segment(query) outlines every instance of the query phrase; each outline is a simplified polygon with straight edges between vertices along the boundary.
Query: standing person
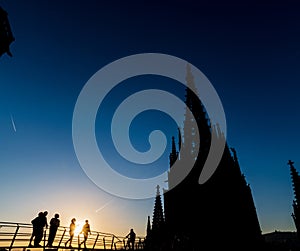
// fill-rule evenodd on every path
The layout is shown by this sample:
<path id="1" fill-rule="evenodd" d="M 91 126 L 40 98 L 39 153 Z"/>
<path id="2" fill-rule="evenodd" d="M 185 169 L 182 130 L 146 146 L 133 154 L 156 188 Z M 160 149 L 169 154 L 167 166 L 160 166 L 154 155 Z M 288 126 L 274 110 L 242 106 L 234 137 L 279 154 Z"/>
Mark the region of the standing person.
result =
<path id="1" fill-rule="evenodd" d="M 134 250 L 135 241 L 136 235 L 133 229 L 132 228 L 126 237 L 127 239 L 128 237 L 127 245 L 128 243 L 129 249 Z"/>
<path id="2" fill-rule="evenodd" d="M 44 227 L 48 228 L 47 218 L 48 212 L 46 211 L 39 213 L 40 219 L 40 223 L 38 231 L 38 234 L 35 239 L 35 243 L 34 246 L 36 247 L 40 247 L 40 240 L 41 242 L 44 234 Z"/>
<path id="3" fill-rule="evenodd" d="M 82 232 L 84 236 L 84 240 L 80 243 L 80 245 L 84 244 L 84 248 L 86 248 L 86 243 L 89 233 L 91 233 L 90 226 L 88 222 L 88 220 L 86 220 L 81 232 L 81 234 Z"/>
<path id="4" fill-rule="evenodd" d="M 48 247 L 52 247 L 54 239 L 55 239 L 56 234 L 57 230 L 60 225 L 59 214 L 56 213 L 52 219 L 50 221 L 50 227 L 48 241 L 47 245 Z"/>
<path id="5" fill-rule="evenodd" d="M 40 242 L 42 240 L 44 227 L 46 226 L 45 216 L 44 212 L 40 212 L 37 217 L 32 220 L 31 222 L 33 226 L 33 229 L 31 237 L 29 244 L 29 246 L 32 246 L 32 241 L 34 238 L 34 247 L 41 247 Z"/>
<path id="6" fill-rule="evenodd" d="M 32 225 L 32 233 L 29 243 L 29 247 L 33 247 L 32 242 L 34 238 L 34 244 L 35 242 L 35 240 L 40 233 L 40 227 L 42 220 L 41 220 L 43 216 L 43 212 L 39 212 L 38 216 L 36 217 L 31 221 Z"/>
<path id="7" fill-rule="evenodd" d="M 69 229 L 69 233 L 70 237 L 65 243 L 65 246 L 67 246 L 68 242 L 70 242 L 69 247 L 73 247 L 71 246 L 74 235 L 76 226 L 75 224 L 76 220 L 74 217 L 71 221 Z"/>

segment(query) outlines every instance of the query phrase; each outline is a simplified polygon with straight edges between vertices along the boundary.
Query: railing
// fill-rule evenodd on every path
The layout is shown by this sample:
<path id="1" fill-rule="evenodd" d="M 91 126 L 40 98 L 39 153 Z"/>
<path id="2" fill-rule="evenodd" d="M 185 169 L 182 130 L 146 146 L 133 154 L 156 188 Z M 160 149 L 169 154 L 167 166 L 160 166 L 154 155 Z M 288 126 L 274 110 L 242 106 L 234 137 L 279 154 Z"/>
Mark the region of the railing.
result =
<path id="1" fill-rule="evenodd" d="M 47 247 L 47 243 L 49 234 L 49 228 L 44 230 L 44 234 L 41 243 L 41 247 L 33 247 L 29 246 L 32 233 L 32 225 L 23 223 L 0 222 L 0 251 L 5 250 L 11 251 L 12 249 L 26 251 L 32 249 L 30 248 L 47 250 L 52 249 L 79 249 L 84 249 L 83 245 L 78 245 L 83 241 L 83 236 L 79 234 L 73 238 L 72 247 L 69 247 L 69 245 L 65 246 L 65 242 L 69 239 L 69 228 L 62 226 L 58 228 L 52 247 Z M 88 238 L 86 242 L 86 248 L 92 250 L 124 250 L 128 249 L 127 240 L 125 237 L 119 237 L 114 234 L 94 231 L 92 231 Z M 143 243 L 144 237 L 138 237 L 135 245 L 135 249 L 143 250 Z"/>

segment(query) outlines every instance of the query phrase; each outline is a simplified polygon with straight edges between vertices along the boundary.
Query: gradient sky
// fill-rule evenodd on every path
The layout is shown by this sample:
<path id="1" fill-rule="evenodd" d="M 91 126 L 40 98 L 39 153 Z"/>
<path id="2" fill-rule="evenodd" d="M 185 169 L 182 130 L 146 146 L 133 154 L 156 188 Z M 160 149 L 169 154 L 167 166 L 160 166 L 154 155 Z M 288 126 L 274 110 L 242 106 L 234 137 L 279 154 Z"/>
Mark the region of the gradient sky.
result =
<path id="1" fill-rule="evenodd" d="M 0 59 L 0 196 L 1 200 L 0 221 L 28 222 L 36 216 L 39 211 L 48 210 L 50 219 L 56 212 L 60 213 L 62 225 L 68 226 L 72 217 L 82 220 L 89 218 L 92 229 L 124 236 L 133 227 L 139 235 L 145 235 L 147 216 L 152 216 L 154 199 L 140 200 L 131 200 L 115 197 L 101 190 L 88 178 L 77 160 L 72 141 L 72 116 L 77 97 L 85 84 L 94 73 L 110 62 L 132 54 L 153 52 L 168 54 L 184 59 L 202 71 L 214 86 L 223 104 L 227 122 L 227 143 L 236 149 L 242 170 L 251 187 L 261 227 L 263 233 L 278 230 L 296 230 L 291 217 L 293 194 L 288 164 L 289 159 L 294 160 L 296 168 L 300 170 L 300 119 L 299 115 L 300 71 L 300 7 L 297 1 L 236 1 L 177 1 L 103 1 L 89 0 L 85 1 L 31 0 L 1 0 L 0 4 L 8 13 L 13 33 L 16 39 L 11 46 L 12 58 L 4 54 Z M 133 143 L 139 151 L 145 151 L 149 146 L 146 140 L 151 130 L 160 129 L 164 131 L 168 139 L 167 151 L 153 168 L 123 169 L 122 159 L 116 155 L 108 141 L 106 150 L 108 158 L 117 165 L 116 170 L 127 173 L 131 177 L 141 177 L 154 175 L 167 169 L 171 135 L 176 134 L 176 124 L 167 116 L 150 111 L 141 115 L 133 122 L 131 134 Z M 146 77 L 123 83 L 107 100 L 107 109 L 103 109 L 104 115 L 97 114 L 97 137 L 101 136 L 108 128 L 114 107 L 131 93 L 144 88 L 163 88 L 169 91 L 177 84 L 158 77 Z M 183 94 L 178 86 L 173 90 L 183 99 Z"/>

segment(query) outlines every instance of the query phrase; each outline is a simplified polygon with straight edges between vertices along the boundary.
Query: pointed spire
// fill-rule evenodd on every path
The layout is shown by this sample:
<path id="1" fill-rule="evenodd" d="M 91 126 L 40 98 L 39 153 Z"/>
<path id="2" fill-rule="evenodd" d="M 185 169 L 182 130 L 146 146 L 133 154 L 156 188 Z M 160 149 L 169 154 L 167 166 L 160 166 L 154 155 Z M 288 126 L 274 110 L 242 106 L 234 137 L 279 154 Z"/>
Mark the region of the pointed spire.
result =
<path id="1" fill-rule="evenodd" d="M 152 221 L 151 237 L 150 246 L 152 247 L 160 247 L 163 242 L 164 242 L 166 237 L 165 226 L 165 221 L 160 192 L 160 187 L 158 186 L 156 187 L 157 191 L 154 205 L 154 209 Z M 153 249 L 156 250 L 155 248 Z"/>
<path id="2" fill-rule="evenodd" d="M 147 238 L 149 238 L 151 234 L 151 229 L 150 216 L 148 216 L 147 223 L 147 227 L 146 232 Z"/>
<path id="3" fill-rule="evenodd" d="M 194 92 L 196 93 L 198 92 L 195 85 L 194 80 L 193 73 L 192 75 L 191 65 L 188 63 L 186 67 L 186 78 L 185 78 L 189 88 Z"/>
<path id="4" fill-rule="evenodd" d="M 146 236 L 145 241 L 144 239 L 145 249 L 150 250 L 151 250 L 152 240 L 152 232 L 150 220 L 150 216 L 148 216 L 147 221 Z"/>
<path id="5" fill-rule="evenodd" d="M 184 156 L 180 156 L 195 159 L 198 157 L 198 150 L 204 152 L 208 152 L 210 147 L 211 133 L 209 120 L 208 120 L 206 111 L 199 97 L 192 72 L 191 64 L 187 64 L 186 69 L 186 81 L 187 85 L 185 99 L 186 97 L 185 104 L 186 102 L 185 117 L 183 131 L 183 147 Z M 203 158 L 205 155 L 203 152 L 202 154 Z M 201 145 L 198 143 L 201 142 Z"/>
<path id="6" fill-rule="evenodd" d="M 155 200 L 153 216 L 152 223 L 152 231 L 157 232 L 155 231 L 159 231 L 162 227 L 164 223 L 164 215 L 162 206 L 162 202 L 160 192 L 160 188 L 158 184 L 157 187 L 157 192 Z"/>
<path id="7" fill-rule="evenodd" d="M 184 146 L 183 144 L 185 155 L 188 155 L 182 157 L 195 158 L 196 158 L 198 153 L 199 152 L 195 153 L 194 148 L 198 145 L 199 141 L 199 136 L 196 132 L 197 125 L 197 121 L 195 120 L 197 107 L 199 102 L 197 95 L 195 95 L 197 92 L 194 81 L 194 77 L 193 77 L 190 64 L 187 64 L 186 69 L 186 81 L 187 85 L 185 99 L 186 106 L 185 111 L 185 118 L 183 131 L 184 141 Z"/>
<path id="8" fill-rule="evenodd" d="M 172 136 L 172 153 L 176 154 L 176 151 L 175 140 L 174 136 Z"/>
<path id="9" fill-rule="evenodd" d="M 296 170 L 294 166 L 294 162 L 290 160 L 289 159 L 288 164 L 290 167 L 290 172 L 292 180 L 293 189 L 295 198 L 295 203 L 299 204 L 300 202 L 300 179 L 298 171 Z"/>
<path id="10" fill-rule="evenodd" d="M 182 141 L 181 136 L 181 130 L 179 126 L 178 129 L 178 148 L 180 153 Z"/>
<path id="11" fill-rule="evenodd" d="M 177 160 L 178 154 L 177 149 L 176 151 L 175 139 L 173 135 L 172 138 L 172 150 L 169 156 L 170 166 L 171 168 L 172 166 L 175 162 Z"/>
<path id="12" fill-rule="evenodd" d="M 156 187 L 157 191 L 156 192 L 156 197 L 160 196 L 160 187 L 158 184 Z M 174 137 L 173 138 L 174 140 Z M 175 146 L 175 143 L 174 144 Z"/>

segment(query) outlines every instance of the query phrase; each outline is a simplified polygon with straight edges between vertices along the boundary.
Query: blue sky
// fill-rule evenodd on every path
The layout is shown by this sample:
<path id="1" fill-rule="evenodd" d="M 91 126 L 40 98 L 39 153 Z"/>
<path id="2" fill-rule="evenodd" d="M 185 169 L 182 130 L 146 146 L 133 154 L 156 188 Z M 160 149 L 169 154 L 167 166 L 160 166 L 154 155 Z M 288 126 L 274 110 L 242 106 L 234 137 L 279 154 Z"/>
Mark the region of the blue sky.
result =
<path id="1" fill-rule="evenodd" d="M 125 235 L 132 226 L 141 235 L 145 234 L 147 215 L 152 216 L 153 199 L 141 200 L 127 200 L 110 195 L 98 188 L 86 175 L 77 160 L 72 141 L 72 115 L 77 98 L 88 79 L 102 67 L 120 58 L 139 53 L 160 53 L 169 54 L 186 60 L 202 71 L 214 86 L 223 104 L 227 122 L 227 137 L 229 145 L 236 149 L 242 170 L 251 187 L 261 227 L 264 232 L 295 229 L 291 218 L 293 194 L 287 161 L 291 158 L 300 171 L 299 145 L 300 135 L 299 101 L 300 29 L 299 6 L 296 1 L 264 1 L 236 3 L 232 1 L 227 2 L 189 1 L 102 1 L 41 1 L 1 0 L 0 4 L 8 13 L 13 32 L 16 39 L 11 46 L 12 58 L 4 54 L 0 59 L 0 168 L 1 221 L 29 222 L 40 210 L 49 210 L 49 218 L 57 212 L 61 215 L 62 224 L 68 225 L 71 218 L 88 219 L 95 230 Z M 176 134 L 176 124 L 167 116 L 151 111 L 138 116 L 131 129 L 133 145 L 142 152 L 149 147 L 146 137 L 152 129 L 160 129 L 165 132 L 168 140 L 167 150 L 153 169 L 137 169 L 138 174 L 130 169 L 122 169 L 122 160 L 111 148 L 111 142 L 104 148 L 111 161 L 120 164 L 115 168 L 133 175 L 152 175 L 167 169 L 171 135 Z M 97 114 L 97 138 L 101 137 L 107 130 L 114 106 L 130 93 L 145 88 L 162 88 L 183 97 L 179 87 L 172 81 L 157 77 L 142 77 L 130 80 L 111 93 L 111 97 L 106 100 L 108 108 L 103 108 L 104 114 Z M 12 116 L 16 127 L 16 132 L 12 124 Z"/>

